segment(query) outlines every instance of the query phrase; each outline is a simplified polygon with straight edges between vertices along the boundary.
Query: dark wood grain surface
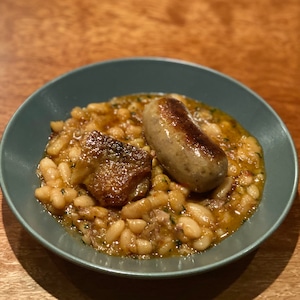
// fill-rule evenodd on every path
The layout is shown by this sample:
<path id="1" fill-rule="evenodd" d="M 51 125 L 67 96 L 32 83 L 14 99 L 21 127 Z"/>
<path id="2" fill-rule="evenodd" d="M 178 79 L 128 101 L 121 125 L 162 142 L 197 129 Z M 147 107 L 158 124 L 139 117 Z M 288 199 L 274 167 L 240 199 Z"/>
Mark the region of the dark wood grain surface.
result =
<path id="1" fill-rule="evenodd" d="M 300 0 L 239 0 L 235 1 L 217 0 L 143 0 L 118 0 L 54 0 L 50 1 L 34 0 L 0 0 L 0 136 L 15 111 L 31 93 L 53 78 L 80 66 L 109 59 L 136 56 L 155 56 L 176 58 L 194 62 L 220 71 L 242 82 L 264 98 L 277 112 L 289 129 L 298 151 L 300 146 L 299 116 L 300 110 Z M 209 273 L 181 279 L 147 281 L 111 277 L 80 268 L 54 255 L 37 243 L 19 224 L 0 192 L 0 299 L 9 299 L 193 299 L 300 299 L 300 203 L 298 194 L 286 219 L 274 234 L 255 252 L 225 267 Z"/>

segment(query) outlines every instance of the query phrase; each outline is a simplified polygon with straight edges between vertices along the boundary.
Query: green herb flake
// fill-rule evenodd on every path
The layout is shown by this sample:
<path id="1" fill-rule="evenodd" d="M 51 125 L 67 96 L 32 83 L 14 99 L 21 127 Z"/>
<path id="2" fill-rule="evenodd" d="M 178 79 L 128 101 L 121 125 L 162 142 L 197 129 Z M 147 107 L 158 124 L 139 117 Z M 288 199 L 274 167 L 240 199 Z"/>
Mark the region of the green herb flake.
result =
<path id="1" fill-rule="evenodd" d="M 177 240 L 176 239 L 175 244 L 178 249 L 182 244 L 183 243 L 179 240 Z"/>
<path id="2" fill-rule="evenodd" d="M 172 215 L 170 215 L 170 221 L 174 226 L 176 223 Z"/>
<path id="3" fill-rule="evenodd" d="M 186 210 L 185 206 L 182 205 L 182 210 L 179 212 L 182 214 L 186 212 Z"/>

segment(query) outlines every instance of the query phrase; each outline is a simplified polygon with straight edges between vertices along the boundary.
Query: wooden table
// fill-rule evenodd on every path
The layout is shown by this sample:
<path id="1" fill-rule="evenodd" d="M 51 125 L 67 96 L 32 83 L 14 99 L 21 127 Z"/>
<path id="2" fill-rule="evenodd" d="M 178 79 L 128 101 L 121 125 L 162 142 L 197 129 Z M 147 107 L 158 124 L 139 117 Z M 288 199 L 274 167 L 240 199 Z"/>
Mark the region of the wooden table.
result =
<path id="1" fill-rule="evenodd" d="M 137 56 L 157 56 L 177 58 L 201 64 L 225 73 L 244 83 L 260 95 L 274 108 L 290 130 L 298 151 L 300 146 L 299 114 L 300 110 L 300 0 L 239 0 L 235 1 L 217 0 L 142 0 L 115 1 L 111 0 L 54 0 L 50 1 L 34 0 L 0 0 L 0 136 L 15 111 L 31 93 L 53 78 L 82 65 L 114 58 Z M 11 212 L 1 193 L 0 198 L 0 299 L 118 299 L 122 297 L 126 299 L 212 299 L 300 299 L 300 203 L 298 195 L 288 215 L 278 230 L 255 252 L 239 261 L 209 273 L 187 278 L 157 281 L 133 280 L 103 275 L 86 270 L 67 262 L 46 250 L 23 229 Z"/>

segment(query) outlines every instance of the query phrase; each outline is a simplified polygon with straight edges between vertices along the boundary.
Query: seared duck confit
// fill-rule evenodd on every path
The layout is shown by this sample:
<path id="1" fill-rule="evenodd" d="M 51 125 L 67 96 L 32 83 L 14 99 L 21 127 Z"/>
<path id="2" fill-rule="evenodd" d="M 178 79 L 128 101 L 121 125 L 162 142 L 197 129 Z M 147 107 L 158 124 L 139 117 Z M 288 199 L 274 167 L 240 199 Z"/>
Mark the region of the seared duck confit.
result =
<path id="1" fill-rule="evenodd" d="M 74 168 L 71 180 L 73 184 L 83 184 L 95 199 L 96 198 L 102 206 L 124 206 L 127 202 L 141 198 L 145 196 L 150 187 L 151 165 L 152 157 L 148 152 L 117 140 L 109 136 L 103 134 L 97 131 L 94 131 L 85 135 L 82 140 L 82 149 L 80 157 Z"/>

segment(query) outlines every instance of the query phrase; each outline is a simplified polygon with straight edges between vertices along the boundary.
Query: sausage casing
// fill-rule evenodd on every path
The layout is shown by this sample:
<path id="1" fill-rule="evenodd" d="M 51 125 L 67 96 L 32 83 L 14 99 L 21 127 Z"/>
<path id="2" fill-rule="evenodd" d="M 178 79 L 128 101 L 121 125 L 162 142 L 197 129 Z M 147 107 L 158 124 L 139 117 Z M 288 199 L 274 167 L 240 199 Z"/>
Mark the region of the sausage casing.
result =
<path id="1" fill-rule="evenodd" d="M 170 175 L 178 182 L 191 190 L 195 192 L 201 193 L 209 191 L 218 186 L 224 179 L 227 174 L 228 163 L 226 155 L 220 147 L 210 140 L 208 136 L 201 131 L 200 127 L 196 124 L 188 110 L 183 103 L 176 99 L 163 97 L 158 99 L 150 101 L 144 108 L 143 117 L 144 131 L 146 139 L 149 144 L 155 151 L 157 158 Z"/>

